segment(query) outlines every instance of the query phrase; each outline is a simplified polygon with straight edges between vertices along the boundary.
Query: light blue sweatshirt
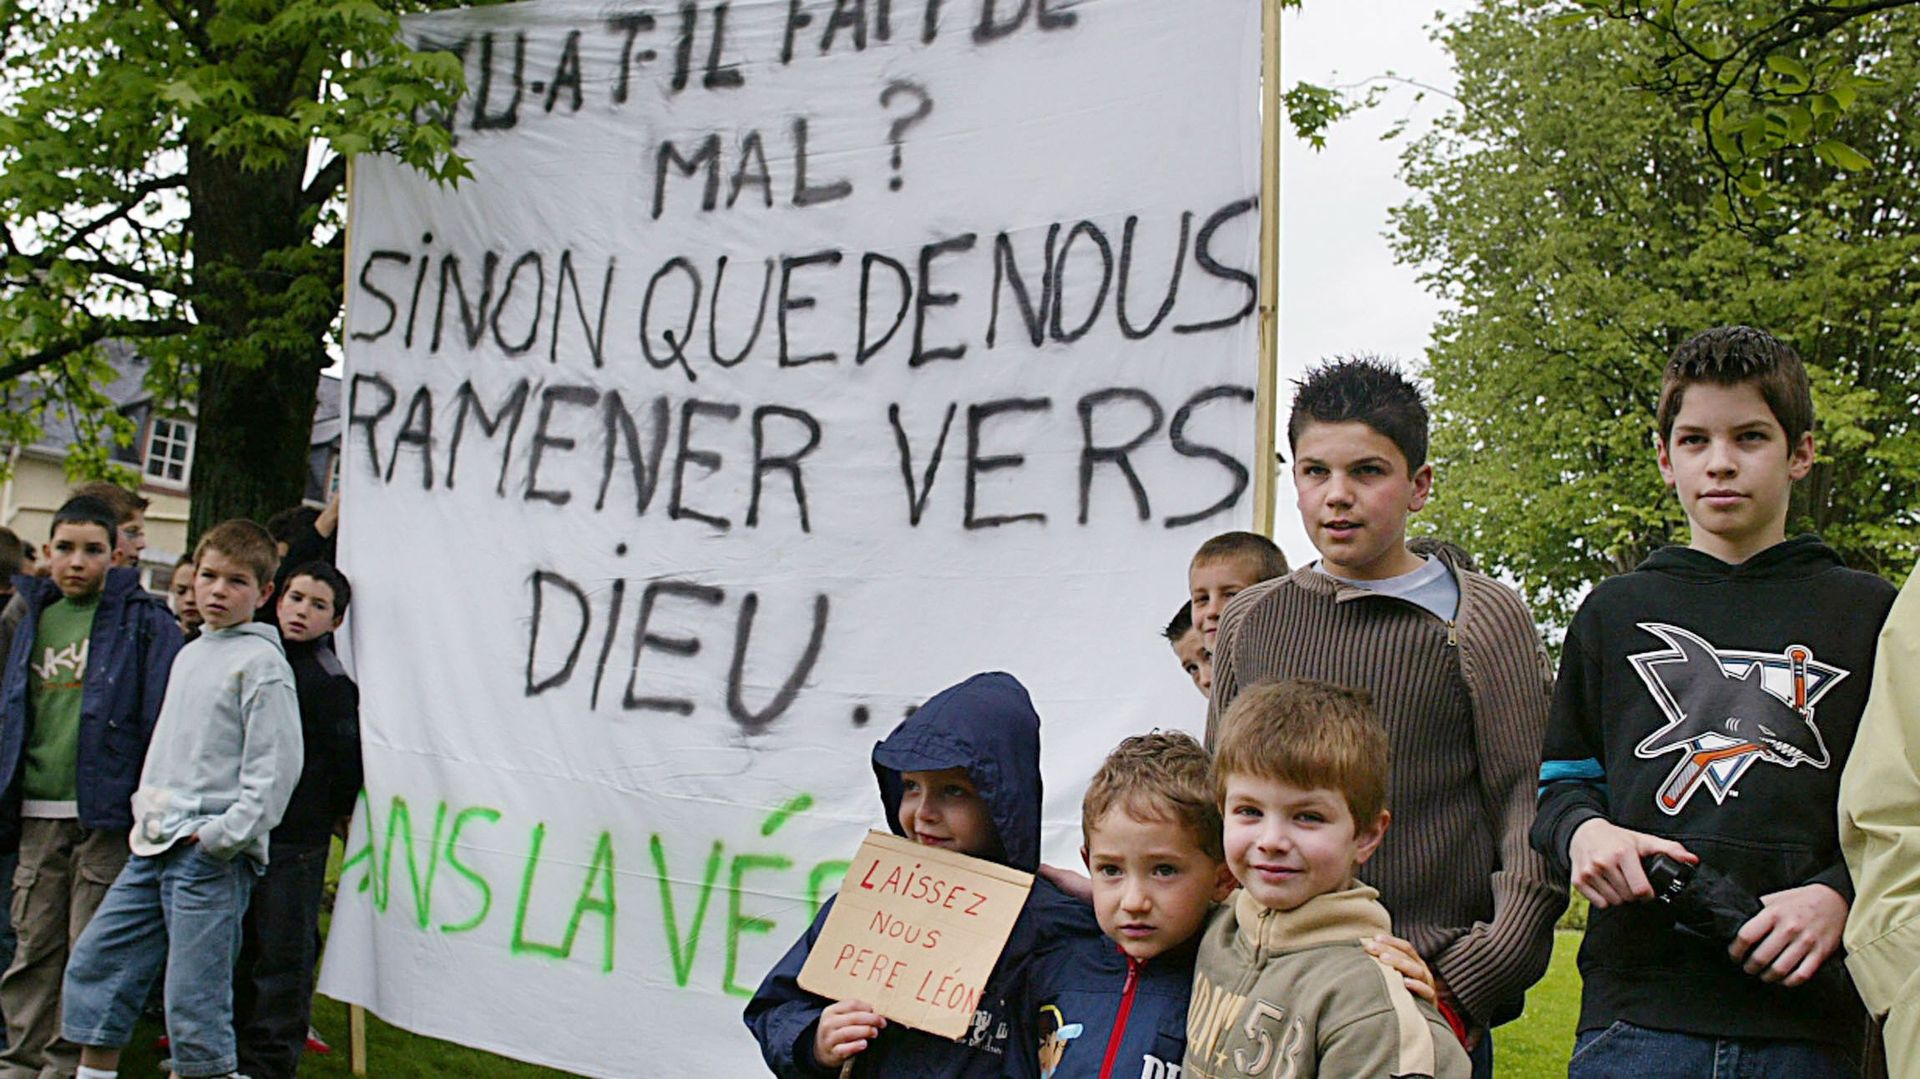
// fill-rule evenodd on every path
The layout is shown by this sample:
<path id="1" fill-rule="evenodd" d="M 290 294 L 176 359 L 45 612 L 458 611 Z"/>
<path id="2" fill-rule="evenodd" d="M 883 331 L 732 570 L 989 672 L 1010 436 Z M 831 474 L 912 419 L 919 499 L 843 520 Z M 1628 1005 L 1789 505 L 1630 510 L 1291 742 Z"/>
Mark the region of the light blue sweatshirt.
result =
<path id="1" fill-rule="evenodd" d="M 294 678 L 276 629 L 260 622 L 209 630 L 178 652 L 132 804 L 135 823 L 129 842 L 135 854 L 151 856 L 162 852 L 190 833 L 208 854 L 224 860 L 244 854 L 263 866 L 268 862 L 267 836 L 283 814 L 302 770 L 303 745 Z"/>

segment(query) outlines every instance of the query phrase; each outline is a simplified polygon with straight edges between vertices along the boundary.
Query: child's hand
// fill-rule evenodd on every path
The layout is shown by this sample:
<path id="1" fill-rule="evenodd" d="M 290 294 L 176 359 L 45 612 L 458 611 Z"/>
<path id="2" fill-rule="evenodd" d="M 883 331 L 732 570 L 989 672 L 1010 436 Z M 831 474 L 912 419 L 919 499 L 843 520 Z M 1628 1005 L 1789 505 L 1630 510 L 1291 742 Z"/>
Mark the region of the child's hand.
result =
<path id="1" fill-rule="evenodd" d="M 1071 870 L 1046 864 L 1039 866 L 1039 875 L 1053 883 L 1068 895 L 1090 904 L 1093 898 L 1091 877 Z"/>
<path id="2" fill-rule="evenodd" d="M 816 1063 L 823 1068 L 837 1068 L 866 1048 L 886 1025 L 886 1020 L 867 1004 L 856 1001 L 841 1001 L 830 1005 L 822 1014 L 816 1030 L 813 1051 Z"/>
<path id="3" fill-rule="evenodd" d="M 1812 884 L 1761 896 L 1764 909 L 1742 926 L 1728 950 L 1735 960 L 1744 960 L 1743 969 L 1769 983 L 1797 986 L 1809 980 L 1839 945 L 1848 912 L 1848 902 L 1833 889 L 1823 884 Z"/>
<path id="4" fill-rule="evenodd" d="M 1678 842 L 1623 828 L 1597 817 L 1580 824 L 1569 843 L 1572 868 L 1571 881 L 1596 907 L 1603 908 L 1652 898 L 1654 893 L 1641 864 L 1642 858 L 1655 853 L 1665 854 L 1688 864 L 1697 864 L 1699 859 Z"/>
<path id="5" fill-rule="evenodd" d="M 1436 977 L 1429 966 L 1408 941 L 1388 934 L 1381 934 L 1362 942 L 1363 949 L 1370 955 L 1380 960 L 1402 976 L 1406 988 L 1414 995 L 1437 1005 L 1439 997 Z"/>

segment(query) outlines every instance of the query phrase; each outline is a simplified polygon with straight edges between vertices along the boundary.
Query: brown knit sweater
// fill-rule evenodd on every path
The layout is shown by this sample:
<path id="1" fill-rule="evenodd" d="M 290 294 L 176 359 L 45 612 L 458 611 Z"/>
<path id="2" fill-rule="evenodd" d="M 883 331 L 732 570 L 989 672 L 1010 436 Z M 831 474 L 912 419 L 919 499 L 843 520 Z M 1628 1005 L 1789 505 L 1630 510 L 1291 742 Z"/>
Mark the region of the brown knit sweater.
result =
<path id="1" fill-rule="evenodd" d="M 1552 674 L 1529 613 L 1517 594 L 1487 577 L 1450 566 L 1461 589 L 1456 621 L 1449 623 L 1411 602 L 1340 584 L 1311 566 L 1239 593 L 1224 612 L 1218 636 L 1207 740 L 1213 746 L 1220 717 L 1243 688 L 1283 678 L 1313 678 L 1367 690 L 1388 733 L 1394 762 L 1389 793 L 1393 821 L 1383 844 L 1361 874 L 1392 914 L 1395 928 L 1428 960 L 1473 1024 L 1512 1019 L 1525 990 L 1544 974 L 1551 953 L 1553 924 L 1567 905 L 1566 885 L 1528 845 Z"/>

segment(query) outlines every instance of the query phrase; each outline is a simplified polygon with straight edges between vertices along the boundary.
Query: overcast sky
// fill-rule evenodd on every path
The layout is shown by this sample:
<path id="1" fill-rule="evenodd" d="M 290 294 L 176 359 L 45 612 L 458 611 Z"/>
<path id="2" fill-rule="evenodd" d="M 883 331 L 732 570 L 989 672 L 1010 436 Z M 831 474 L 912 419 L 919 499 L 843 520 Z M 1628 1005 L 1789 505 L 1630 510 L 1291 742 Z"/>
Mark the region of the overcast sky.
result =
<path id="1" fill-rule="evenodd" d="M 1292 380 L 1323 357 L 1359 351 L 1377 352 L 1413 364 L 1421 360 L 1439 304 L 1416 281 L 1417 269 L 1395 265 L 1386 237 L 1388 209 L 1411 196 L 1398 177 L 1398 158 L 1407 141 L 1450 105 L 1449 98 L 1431 93 L 1416 103 L 1413 89 L 1396 87 L 1379 106 L 1335 126 L 1321 152 L 1290 136 L 1283 145 L 1280 412 L 1283 425 Z M 1282 78 L 1287 86 L 1299 81 L 1344 85 L 1389 72 L 1440 88 L 1452 88 L 1453 76 L 1447 55 L 1429 37 L 1437 9 L 1456 13 L 1469 5 L 1463 0 L 1309 0 L 1301 9 L 1284 16 Z M 1277 498 L 1276 538 L 1296 566 L 1315 557 L 1293 510 L 1293 490 L 1284 477 Z M 1389 143 L 1379 137 L 1401 119 L 1411 117 L 1406 136 Z"/>

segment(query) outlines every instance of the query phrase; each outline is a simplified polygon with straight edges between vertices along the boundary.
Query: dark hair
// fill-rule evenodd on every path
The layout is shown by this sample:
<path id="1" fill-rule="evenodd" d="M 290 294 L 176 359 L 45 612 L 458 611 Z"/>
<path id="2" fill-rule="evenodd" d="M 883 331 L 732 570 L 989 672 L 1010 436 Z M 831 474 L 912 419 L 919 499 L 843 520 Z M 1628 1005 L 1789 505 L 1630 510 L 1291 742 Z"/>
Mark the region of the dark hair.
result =
<path id="1" fill-rule="evenodd" d="M 212 549 L 239 563 L 255 576 L 254 584 L 264 589 L 274 581 L 279 559 L 274 540 L 262 526 L 248 519 L 236 518 L 217 524 L 201 538 L 194 552 L 196 566 L 202 561 L 206 552 Z"/>
<path id="2" fill-rule="evenodd" d="M 105 529 L 109 551 L 118 545 L 117 516 L 113 507 L 105 500 L 88 495 L 78 495 L 68 499 L 56 512 L 49 527 L 49 541 L 61 524 L 95 524 Z"/>
<path id="3" fill-rule="evenodd" d="M 173 567 L 173 572 L 177 572 L 178 569 L 184 567 L 193 567 L 196 561 L 195 556 L 191 553 L 187 553 L 182 555 L 176 562 Z"/>
<path id="4" fill-rule="evenodd" d="M 86 497 L 95 499 L 108 504 L 116 525 L 124 524 L 149 507 L 149 500 L 117 484 L 107 481 L 95 481 L 75 487 L 70 493 L 73 498 Z"/>
<path id="5" fill-rule="evenodd" d="M 1428 535 L 1408 538 L 1405 543 L 1407 550 L 1417 555 L 1426 556 L 1444 553 L 1455 568 L 1468 571 L 1478 571 L 1477 561 L 1471 554 L 1457 544 L 1436 536 Z"/>
<path id="6" fill-rule="evenodd" d="M 1701 382 L 1724 386 L 1753 384 L 1783 429 L 1790 446 L 1812 430 L 1814 418 L 1809 379 L 1802 360 L 1791 347 L 1762 330 L 1743 325 L 1715 327 L 1693 335 L 1675 349 L 1665 369 L 1656 413 L 1659 435 L 1663 442 L 1669 441 L 1687 386 Z"/>
<path id="7" fill-rule="evenodd" d="M 26 558 L 26 546 L 19 536 L 10 529 L 0 527 L 0 583 L 21 572 Z"/>
<path id="8" fill-rule="evenodd" d="M 305 576 L 328 586 L 333 594 L 333 609 L 336 620 L 344 617 L 351 602 L 352 588 L 346 575 L 329 562 L 317 560 L 305 563 L 286 576 L 285 581 L 289 584 L 297 577 Z"/>
<path id="9" fill-rule="evenodd" d="M 1392 441 L 1406 459 L 1409 476 L 1427 462 L 1429 414 L 1420 389 L 1393 364 L 1372 354 L 1338 358 L 1308 371 L 1306 378 L 1297 381 L 1287 430 L 1289 446 L 1297 458 L 1297 440 L 1309 423 L 1360 422 Z"/>
<path id="10" fill-rule="evenodd" d="M 1203 543 L 1192 558 L 1190 565 L 1233 559 L 1245 559 L 1257 573 L 1255 583 L 1286 575 L 1289 569 L 1284 553 L 1269 538 L 1249 531 L 1231 531 L 1214 536 Z"/>
<path id="11" fill-rule="evenodd" d="M 283 542 L 289 543 L 310 529 L 319 516 L 320 511 L 309 506 L 301 504 L 278 511 L 267 520 L 266 529 L 276 543 Z"/>
<path id="12" fill-rule="evenodd" d="M 1162 631 L 1162 635 L 1168 642 L 1176 644 L 1183 637 L 1194 628 L 1191 613 L 1191 603 L 1183 603 L 1175 614 Z"/>

